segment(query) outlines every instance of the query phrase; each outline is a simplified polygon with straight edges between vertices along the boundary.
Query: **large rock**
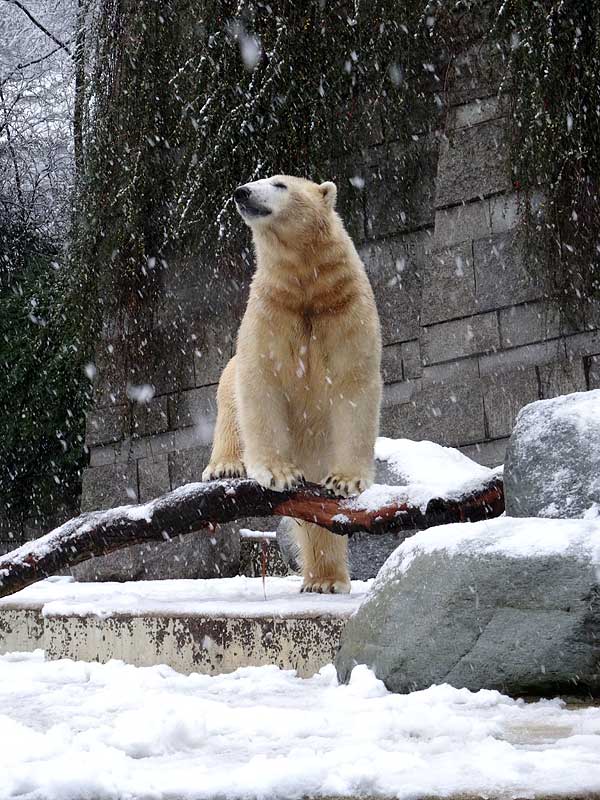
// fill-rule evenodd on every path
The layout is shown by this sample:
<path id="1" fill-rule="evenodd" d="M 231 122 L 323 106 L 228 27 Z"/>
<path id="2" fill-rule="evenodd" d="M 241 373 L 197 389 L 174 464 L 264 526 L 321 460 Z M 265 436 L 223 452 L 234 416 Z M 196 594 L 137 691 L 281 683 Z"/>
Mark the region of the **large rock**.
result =
<path id="1" fill-rule="evenodd" d="M 509 444 L 504 473 L 505 481 L 506 511 L 510 516 L 572 518 L 581 517 L 591 509 L 600 507 L 600 390 L 566 395 L 529 404 L 520 411 Z"/>
<path id="2" fill-rule="evenodd" d="M 367 664 L 391 691 L 406 692 L 442 683 L 474 690 L 495 689 L 517 695 L 600 694 L 600 519 L 576 520 L 519 519 L 504 517 L 477 523 L 440 526 L 421 533 L 403 543 L 383 566 L 367 597 L 344 630 L 336 664 L 340 680 L 347 681 L 355 664 Z"/>

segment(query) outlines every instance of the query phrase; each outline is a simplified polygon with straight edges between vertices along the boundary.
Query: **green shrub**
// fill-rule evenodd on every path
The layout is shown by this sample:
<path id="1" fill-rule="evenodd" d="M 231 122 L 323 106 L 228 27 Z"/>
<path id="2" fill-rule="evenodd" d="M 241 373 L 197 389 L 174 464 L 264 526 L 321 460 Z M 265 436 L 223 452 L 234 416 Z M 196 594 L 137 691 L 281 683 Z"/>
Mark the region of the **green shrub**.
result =
<path id="1" fill-rule="evenodd" d="M 89 350 L 82 349 L 80 339 L 84 309 L 77 305 L 69 305 L 68 267 L 57 245 L 24 228 L 14 221 L 0 220 L 0 409 L 0 494 L 2 506 L 9 516 L 20 513 L 40 519 L 63 504 L 73 505 L 78 495 L 81 472 L 84 462 L 84 410 L 90 399 L 90 382 L 84 373 L 84 367 L 89 358 Z"/>

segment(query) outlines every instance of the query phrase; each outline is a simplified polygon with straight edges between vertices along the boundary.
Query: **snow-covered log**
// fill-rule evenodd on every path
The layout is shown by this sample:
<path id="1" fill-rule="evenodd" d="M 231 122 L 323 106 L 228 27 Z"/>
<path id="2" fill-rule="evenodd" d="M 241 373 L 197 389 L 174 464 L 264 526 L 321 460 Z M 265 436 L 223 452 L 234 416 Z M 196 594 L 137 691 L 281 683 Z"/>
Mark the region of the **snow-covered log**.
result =
<path id="1" fill-rule="evenodd" d="M 500 515 L 504 509 L 503 484 L 498 477 L 459 497 L 431 499 L 424 508 L 412 507 L 390 493 L 383 493 L 384 504 L 374 509 L 372 502 L 362 507 L 360 498 L 344 499 L 330 495 L 320 485 L 308 484 L 297 490 L 280 492 L 264 489 L 252 480 L 240 479 L 188 484 L 146 504 L 126 506 L 104 511 L 84 513 L 42 537 L 30 542 L 0 558 L 0 597 L 7 596 L 37 581 L 58 573 L 85 560 L 144 542 L 168 540 L 174 537 L 213 528 L 216 524 L 230 522 L 243 517 L 288 516 L 314 522 L 336 534 L 347 536 L 362 530 L 372 533 L 404 532 L 407 537 L 417 530 L 440 524 L 461 521 L 475 521 Z"/>

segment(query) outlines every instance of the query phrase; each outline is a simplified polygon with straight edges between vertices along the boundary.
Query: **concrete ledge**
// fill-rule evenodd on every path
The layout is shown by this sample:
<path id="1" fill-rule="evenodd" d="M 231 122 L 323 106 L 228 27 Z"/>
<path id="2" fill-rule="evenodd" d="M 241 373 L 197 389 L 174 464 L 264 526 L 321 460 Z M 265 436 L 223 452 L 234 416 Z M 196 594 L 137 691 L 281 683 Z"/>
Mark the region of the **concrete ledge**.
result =
<path id="1" fill-rule="evenodd" d="M 183 673 L 197 672 L 211 675 L 235 671 L 238 667 L 273 665 L 286 669 L 295 669 L 301 677 L 310 677 L 334 658 L 347 617 L 325 617 L 286 619 L 264 618 L 222 618 L 195 616 L 175 617 L 144 616 L 140 617 L 126 615 L 105 619 L 94 617 L 53 617 L 46 620 L 44 627 L 43 648 L 50 659 L 69 658 L 75 660 L 106 662 L 114 658 L 138 666 L 166 664 Z"/>
<path id="2" fill-rule="evenodd" d="M 334 659 L 345 623 L 365 595 L 367 583 L 355 581 L 351 596 L 299 595 L 300 578 L 267 578 L 265 601 L 261 578 L 238 578 L 231 579 L 166 581 L 143 581 L 132 583 L 79 584 L 65 579 L 45 581 L 0 602 L 0 652 L 44 650 L 48 658 L 106 662 L 115 658 L 137 666 L 166 664 L 183 673 L 197 672 L 211 675 L 235 671 L 238 667 L 271 665 L 296 670 L 300 677 L 309 677 Z"/>

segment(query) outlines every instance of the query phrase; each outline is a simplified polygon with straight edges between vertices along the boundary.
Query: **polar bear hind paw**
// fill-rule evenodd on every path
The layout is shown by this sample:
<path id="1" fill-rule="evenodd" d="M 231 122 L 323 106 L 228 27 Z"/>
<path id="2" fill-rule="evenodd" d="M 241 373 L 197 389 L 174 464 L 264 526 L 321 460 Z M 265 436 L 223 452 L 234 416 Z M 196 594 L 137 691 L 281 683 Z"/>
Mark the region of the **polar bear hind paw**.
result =
<path id="1" fill-rule="evenodd" d="M 305 579 L 301 589 L 301 593 L 317 593 L 348 594 L 351 590 L 350 578 L 311 578 Z"/>
<path id="2" fill-rule="evenodd" d="M 206 482 L 224 478 L 242 478 L 246 476 L 246 470 L 243 463 L 239 460 L 230 460 L 232 461 L 212 462 L 205 468 L 202 474 L 202 481 Z"/>

